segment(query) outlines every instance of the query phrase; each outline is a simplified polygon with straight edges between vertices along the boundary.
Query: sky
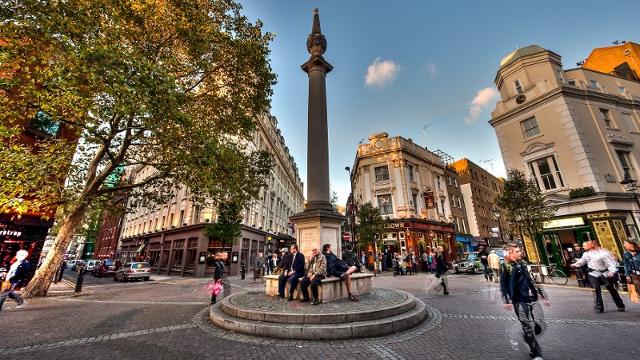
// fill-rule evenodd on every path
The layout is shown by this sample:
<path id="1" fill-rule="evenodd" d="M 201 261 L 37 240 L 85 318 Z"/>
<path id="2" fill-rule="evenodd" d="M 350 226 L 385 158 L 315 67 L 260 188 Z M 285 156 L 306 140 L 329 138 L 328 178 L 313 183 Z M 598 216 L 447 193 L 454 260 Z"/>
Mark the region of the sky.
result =
<path id="1" fill-rule="evenodd" d="M 498 97 L 493 83 L 501 58 L 519 47 L 536 44 L 561 55 L 564 69 L 576 67 L 576 62 L 584 60 L 593 48 L 608 46 L 615 40 L 640 41 L 640 27 L 637 20 L 640 3 L 636 1 L 548 1 L 522 2 L 508 1 L 332 0 L 240 0 L 244 13 L 251 21 L 262 20 L 265 30 L 276 34 L 271 46 L 271 65 L 278 78 L 272 98 L 271 114 L 277 118 L 287 145 L 298 165 L 302 181 L 306 184 L 306 168 L 308 77 L 300 67 L 309 57 L 306 47 L 306 39 L 311 30 L 313 8 L 319 8 L 321 27 L 328 44 L 324 58 L 335 67 L 326 77 L 331 189 L 337 193 L 340 204 L 344 204 L 350 191 L 348 174 L 344 168 L 353 165 L 358 143 L 367 140 L 371 134 L 385 131 L 391 136 L 403 136 L 431 150 L 440 149 L 456 159 L 467 157 L 498 177 L 506 174 L 495 133 L 488 123 Z"/>

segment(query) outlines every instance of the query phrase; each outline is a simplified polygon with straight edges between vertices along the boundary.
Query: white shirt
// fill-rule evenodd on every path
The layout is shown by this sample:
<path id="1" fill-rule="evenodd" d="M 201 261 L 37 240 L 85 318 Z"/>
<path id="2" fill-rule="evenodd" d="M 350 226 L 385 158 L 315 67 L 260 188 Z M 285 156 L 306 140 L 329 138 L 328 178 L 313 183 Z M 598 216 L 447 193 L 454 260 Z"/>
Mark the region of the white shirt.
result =
<path id="1" fill-rule="evenodd" d="M 602 275 L 608 271 L 613 273 L 617 273 L 617 263 L 612 255 L 607 251 L 601 248 L 596 250 L 590 250 L 584 253 L 582 257 L 574 263 L 579 267 L 587 264 L 588 268 L 594 270 L 588 273 L 593 276 L 598 277 Z"/>

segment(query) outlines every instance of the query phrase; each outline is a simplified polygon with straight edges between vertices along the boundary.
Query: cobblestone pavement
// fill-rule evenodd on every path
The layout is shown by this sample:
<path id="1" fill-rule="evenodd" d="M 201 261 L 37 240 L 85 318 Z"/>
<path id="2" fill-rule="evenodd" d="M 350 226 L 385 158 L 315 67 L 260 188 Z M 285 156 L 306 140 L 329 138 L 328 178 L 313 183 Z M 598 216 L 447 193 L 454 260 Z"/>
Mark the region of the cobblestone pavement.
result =
<path id="1" fill-rule="evenodd" d="M 429 320 L 409 331 L 381 338 L 329 342 L 325 341 L 288 341 L 258 338 L 227 332 L 212 326 L 207 319 L 207 296 L 203 290 L 207 280 L 158 276 L 151 282 L 116 283 L 108 279 L 92 279 L 81 296 L 69 296 L 59 283 L 53 297 L 33 300 L 19 310 L 9 299 L 0 315 L 0 359 L 191 359 L 210 358 L 233 359 L 463 359 L 529 359 L 514 313 L 503 310 L 496 285 L 485 281 L 480 276 L 458 275 L 448 277 L 452 295 L 441 295 L 435 278 L 425 274 L 396 277 L 385 275 L 374 278 L 374 286 L 395 288 L 412 293 L 428 305 Z M 540 339 L 545 359 L 608 359 L 637 358 L 637 330 L 640 325 L 640 305 L 630 303 L 626 294 L 627 312 L 617 312 L 609 295 L 604 291 L 606 313 L 597 315 L 593 311 L 593 296 L 590 290 L 546 286 L 551 302 L 551 307 L 544 307 L 540 318 L 547 327 Z M 263 283 L 231 278 L 233 291 L 260 289 Z"/>

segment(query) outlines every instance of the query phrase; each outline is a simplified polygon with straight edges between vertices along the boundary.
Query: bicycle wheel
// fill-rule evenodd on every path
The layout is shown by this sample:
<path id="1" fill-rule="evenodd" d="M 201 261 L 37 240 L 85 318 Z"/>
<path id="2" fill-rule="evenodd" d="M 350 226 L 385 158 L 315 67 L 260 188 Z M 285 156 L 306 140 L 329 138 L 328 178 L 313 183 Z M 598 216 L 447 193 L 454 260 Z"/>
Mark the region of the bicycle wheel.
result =
<path id="1" fill-rule="evenodd" d="M 566 285 L 568 282 L 568 277 L 560 270 L 553 270 L 547 278 L 548 279 L 550 283 L 557 285 Z"/>

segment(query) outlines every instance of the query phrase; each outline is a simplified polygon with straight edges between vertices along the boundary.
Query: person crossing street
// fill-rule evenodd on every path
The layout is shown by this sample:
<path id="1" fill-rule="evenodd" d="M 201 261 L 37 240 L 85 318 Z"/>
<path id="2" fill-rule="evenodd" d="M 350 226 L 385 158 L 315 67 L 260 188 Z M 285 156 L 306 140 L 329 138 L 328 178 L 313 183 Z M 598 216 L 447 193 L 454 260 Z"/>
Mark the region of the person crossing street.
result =
<path id="1" fill-rule="evenodd" d="M 535 304 L 540 294 L 543 297 L 546 305 L 548 305 L 548 301 L 539 287 L 536 286 L 532 280 L 526 266 L 522 261 L 522 251 L 518 245 L 510 244 L 505 247 L 505 263 L 501 264 L 500 279 L 501 290 L 505 309 L 509 310 L 513 309 L 521 325 L 523 332 L 523 337 L 530 349 L 530 357 L 534 359 L 542 359 L 542 350 L 536 338 L 542 331 L 541 325 L 536 323 Z"/>
<path id="2" fill-rule="evenodd" d="M 600 288 L 604 285 L 611 295 L 613 300 L 619 311 L 625 311 L 625 305 L 616 288 L 614 282 L 614 278 L 617 272 L 617 263 L 611 253 L 604 249 L 602 249 L 598 243 L 594 241 L 588 241 L 583 244 L 586 251 L 581 258 L 576 260 L 571 266 L 577 269 L 587 263 L 588 269 L 588 274 L 589 282 L 595 291 L 595 311 L 598 313 L 604 313 L 604 305 Z"/>

